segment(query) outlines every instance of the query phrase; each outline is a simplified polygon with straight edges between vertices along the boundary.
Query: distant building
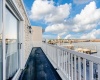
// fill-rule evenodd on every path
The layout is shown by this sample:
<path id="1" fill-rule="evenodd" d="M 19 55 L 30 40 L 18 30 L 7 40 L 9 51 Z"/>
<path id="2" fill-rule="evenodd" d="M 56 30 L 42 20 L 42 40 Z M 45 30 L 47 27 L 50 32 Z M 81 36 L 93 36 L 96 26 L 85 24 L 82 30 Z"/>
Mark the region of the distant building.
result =
<path id="1" fill-rule="evenodd" d="M 42 43 L 42 32 L 45 32 L 43 31 L 42 27 L 34 26 L 32 28 L 33 31 L 32 31 L 33 33 L 32 34 L 34 35 L 32 37 L 33 38 L 33 41 L 32 42 L 33 42 L 33 46 L 36 46 L 37 45 L 37 47 L 40 47 Z M 34 41 L 34 42 L 33 42 Z"/>

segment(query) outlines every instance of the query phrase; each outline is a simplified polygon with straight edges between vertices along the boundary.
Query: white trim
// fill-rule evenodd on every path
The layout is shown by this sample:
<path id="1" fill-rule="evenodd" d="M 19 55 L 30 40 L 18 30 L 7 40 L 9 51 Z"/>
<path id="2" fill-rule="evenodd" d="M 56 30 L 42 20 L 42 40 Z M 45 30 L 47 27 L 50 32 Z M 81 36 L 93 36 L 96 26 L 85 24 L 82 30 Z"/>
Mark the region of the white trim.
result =
<path id="1" fill-rule="evenodd" d="M 7 6 L 13 13 L 20 21 L 23 21 L 24 19 L 23 15 L 21 14 L 19 8 L 18 9 L 17 5 L 14 0 L 7 0 L 6 3 Z"/>
<path id="2" fill-rule="evenodd" d="M 24 69 L 23 64 L 24 59 L 23 61 L 24 58 L 24 54 L 23 56 L 24 52 L 24 48 L 22 47 L 24 47 L 24 43 L 23 38 L 24 40 L 23 33 L 24 33 L 23 30 L 24 32 L 23 28 L 24 30 L 23 21 L 20 21 L 19 26 L 19 34 L 21 34 L 19 39 L 19 43 L 22 43 L 21 48 L 19 51 L 20 53 L 20 68 L 23 69 L 23 67 Z"/>
<path id="3" fill-rule="evenodd" d="M 24 19 L 24 18 L 19 9 L 17 6 L 16 2 L 14 1 L 16 0 L 12 0 L 14 4 L 14 5 L 16 8 L 18 12 L 22 19 L 23 21 Z"/>
<path id="4" fill-rule="evenodd" d="M 77 56 L 80 57 L 81 57 L 88 60 L 93 62 L 97 64 L 100 64 L 99 60 L 100 62 L 100 58 L 95 56 L 90 55 L 92 56 L 88 55 L 90 54 L 85 54 L 78 52 L 76 52 L 76 51 L 65 48 L 54 45 L 49 44 L 45 43 L 45 45 L 48 45 L 55 48 L 60 49 L 72 54 Z"/>
<path id="5" fill-rule="evenodd" d="M 78 58 L 78 62 L 76 62 L 78 63 L 78 67 L 80 67 L 76 70 L 78 71 L 78 75 L 75 77 L 80 79 L 78 80 L 81 80 L 81 68 L 82 70 L 81 65 L 81 60 L 82 62 L 81 58 L 83 58 L 83 60 L 88 60 L 90 65 L 92 65 L 89 67 L 93 69 L 93 62 L 94 63 L 98 65 L 96 66 L 100 66 L 100 61 L 99 63 L 100 59 L 99 57 L 91 56 L 87 54 L 80 53 L 72 50 L 70 50 L 66 48 L 56 46 L 44 43 L 43 44 L 42 49 L 46 51 L 46 55 L 49 60 L 53 66 L 53 67 L 59 69 L 57 71 L 60 76 L 63 80 L 67 80 L 68 77 L 68 80 L 71 80 L 73 76 L 74 75 L 71 76 L 70 73 L 72 74 L 73 73 L 72 70 L 73 71 L 70 67 L 73 65 L 70 63 L 74 62 L 72 61 L 73 59 L 73 55 L 77 57 Z M 66 55 L 68 59 L 66 60 L 67 64 L 66 67 L 68 67 L 67 70 L 68 68 L 67 73 L 64 67 L 65 65 L 65 57 L 64 59 L 65 53 L 67 53 L 67 55 Z M 93 79 L 93 71 L 92 69 L 92 73 L 91 70 L 89 75 L 91 76 L 92 75 L 91 79 L 92 77 Z M 85 70 L 84 76 L 85 75 L 84 77 L 86 77 L 86 69 L 82 68 Z M 55 59 L 59 59 L 57 58 L 61 59 L 57 62 L 56 63 Z M 56 56 L 55 57 L 54 53 L 56 54 L 56 53 L 60 55 Z M 83 64 L 83 68 L 85 66 L 86 68 L 86 65 L 87 64 Z M 76 63 L 75 61 L 73 64 L 77 64 Z M 77 59 L 75 58 L 74 58 L 75 60 Z M 72 62 L 70 62 L 71 59 Z M 75 69 L 77 68 L 75 67 L 74 67 Z M 99 71 L 98 75 L 100 73 Z M 58 53 L 57 51 L 58 49 Z M 71 54 L 71 58 L 70 56 Z M 84 62 L 86 63 L 86 61 Z M 60 64 L 62 65 L 59 65 Z M 70 71 L 71 69 L 71 72 Z"/>
<path id="6" fill-rule="evenodd" d="M 17 22 L 19 23 L 18 28 L 18 43 L 21 44 L 22 43 L 21 38 L 22 38 L 21 31 L 22 33 L 21 29 L 22 25 L 22 21 Z M 18 60 L 19 64 L 19 67 L 21 67 L 21 56 L 22 48 L 17 50 L 19 50 L 19 54 L 18 58 L 19 56 L 19 62 Z"/>
<path id="7" fill-rule="evenodd" d="M 22 30 L 22 43 L 23 41 L 22 47 L 22 51 L 23 53 L 21 59 L 22 57 L 21 61 L 22 61 L 21 69 L 24 69 L 25 63 L 25 34 L 24 29 L 25 27 L 24 26 L 25 22 L 23 22 L 22 27 L 23 25 Z"/>
<path id="8" fill-rule="evenodd" d="M 6 5 L 7 7 L 6 8 L 14 15 L 15 19 L 16 17 L 19 21 L 20 19 L 11 7 L 6 1 Z"/>
<path id="9" fill-rule="evenodd" d="M 15 10 L 11 9 L 13 13 L 15 13 L 16 16 L 16 13 L 14 11 L 18 11 L 16 12 L 20 15 L 18 16 L 17 14 L 17 19 L 18 18 L 20 17 L 19 22 L 19 34 L 21 34 L 19 37 L 19 43 L 22 43 L 22 48 L 20 49 L 19 50 L 19 66 L 22 70 L 24 68 L 23 65 L 23 58 L 24 60 L 23 56 L 24 52 L 24 48 L 23 47 L 24 47 L 24 43 L 23 39 L 24 37 L 23 36 L 24 32 L 23 34 L 24 29 L 23 31 L 24 27 L 23 25 L 24 19 L 24 18 L 20 12 L 20 11 L 15 1 L 14 0 L 10 0 L 10 1 L 14 7 L 14 9 Z"/>
<path id="10" fill-rule="evenodd" d="M 19 69 L 15 75 L 12 79 L 13 80 L 18 80 L 21 74 L 22 70 L 23 69 Z"/>
<path id="11" fill-rule="evenodd" d="M 20 12 L 19 9 L 14 0 L 7 0 L 4 6 L 5 9 L 6 7 L 7 6 L 14 15 L 16 18 L 17 16 L 17 18 L 19 22 L 19 27 L 18 25 L 19 29 L 19 33 L 22 35 L 19 35 L 19 42 L 22 43 L 23 43 L 22 45 L 24 45 L 24 43 L 23 42 L 23 37 L 24 39 L 23 34 L 24 33 L 23 30 L 24 32 L 23 28 L 24 30 L 23 26 L 24 28 L 23 23 L 24 18 Z M 23 69 L 23 53 L 24 49 L 23 48 L 19 50 L 19 69 L 13 78 L 13 80 L 17 80 L 19 77 L 21 73 L 21 69 Z M 4 74 L 5 79 L 2 80 L 6 80 L 6 75 L 5 77 L 6 73 L 5 73 Z M 6 72 L 6 65 L 4 65 L 5 69 L 5 71 Z M 6 15 L 4 14 L 3 14 L 4 16 Z M 5 37 L 4 40 L 5 41 Z M 4 12 L 5 12 L 5 11 L 4 10 Z M 3 35 L 3 37 L 4 37 L 4 36 Z M 5 43 L 6 42 L 4 42 L 4 43 Z M 5 49 L 5 48 L 4 47 L 4 49 Z M 6 60 L 5 61 L 6 63 Z"/>
<path id="12" fill-rule="evenodd" d="M 3 20 L 2 24 L 3 28 L 3 32 L 2 37 L 3 35 L 2 39 L 3 37 L 3 80 L 6 80 L 6 57 L 5 53 L 6 55 L 5 50 L 6 50 L 5 43 L 5 30 L 4 32 L 5 26 L 4 28 L 5 24 L 5 0 L 1 0 L 3 1 L 3 9 L 2 7 L 3 11 L 3 15 L 2 13 L 3 18 L 2 22 Z"/>

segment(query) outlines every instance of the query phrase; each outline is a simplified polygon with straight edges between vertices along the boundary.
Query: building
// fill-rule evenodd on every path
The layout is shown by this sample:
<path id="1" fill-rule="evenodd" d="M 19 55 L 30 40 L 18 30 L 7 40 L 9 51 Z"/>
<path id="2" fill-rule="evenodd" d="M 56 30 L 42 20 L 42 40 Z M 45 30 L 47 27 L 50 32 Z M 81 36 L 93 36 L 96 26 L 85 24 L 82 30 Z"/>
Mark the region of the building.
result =
<path id="1" fill-rule="evenodd" d="M 20 76 L 22 76 L 23 78 L 22 72 L 26 70 L 28 74 L 23 76 L 27 79 L 25 80 L 31 80 L 30 76 L 31 77 L 35 77 L 31 75 L 31 74 L 34 68 L 32 67 L 34 63 L 32 61 L 34 57 L 33 55 L 36 53 L 35 57 L 38 64 L 39 64 L 43 63 L 44 60 L 44 65 L 40 65 L 40 66 L 35 65 L 35 66 L 38 72 L 38 69 L 47 70 L 48 75 L 47 73 L 43 71 L 39 73 L 38 73 L 37 77 L 40 78 L 40 79 L 36 79 L 34 80 L 39 80 L 41 79 L 44 78 L 43 80 L 93 80 L 97 79 L 100 80 L 100 58 L 93 56 L 85 54 L 84 54 L 74 51 L 60 47 L 56 45 L 51 45 L 46 43 L 42 43 L 41 38 L 42 33 L 42 29 L 39 27 L 35 27 L 31 28 L 31 25 L 27 16 L 23 2 L 23 0 L 0 0 L 0 42 L 0 80 L 19 80 Z M 42 55 L 43 58 L 41 59 L 39 55 Z M 98 68 L 94 68 L 94 64 L 96 67 Z M 39 48 L 34 48 L 36 47 L 41 47 Z M 35 35 L 39 35 L 38 37 Z M 24 80 L 26 79 L 22 79 L 20 80 Z M 88 73 L 87 71 L 88 68 Z M 28 76 L 27 78 L 25 77 Z M 47 78 L 48 76 L 48 79 L 46 79 Z M 52 74 L 52 78 L 51 76 Z"/>
<path id="2" fill-rule="evenodd" d="M 23 1 L 21 0 L 0 0 L 0 36 L 3 36 L 1 37 L 0 38 L 0 80 L 6 80 L 12 78 L 16 73 L 20 73 L 20 72 L 24 67 L 28 58 L 30 51 L 31 53 L 32 45 L 32 33 L 30 32 L 31 30 L 30 25 L 31 25 L 27 16 L 24 5 L 23 6 Z"/>
<path id="3" fill-rule="evenodd" d="M 33 43 L 33 46 L 40 47 L 40 46 L 42 43 L 42 27 L 33 26 L 32 28 L 33 32 L 32 34 L 33 34 L 32 38 L 34 39 L 31 41 L 35 41 Z"/>

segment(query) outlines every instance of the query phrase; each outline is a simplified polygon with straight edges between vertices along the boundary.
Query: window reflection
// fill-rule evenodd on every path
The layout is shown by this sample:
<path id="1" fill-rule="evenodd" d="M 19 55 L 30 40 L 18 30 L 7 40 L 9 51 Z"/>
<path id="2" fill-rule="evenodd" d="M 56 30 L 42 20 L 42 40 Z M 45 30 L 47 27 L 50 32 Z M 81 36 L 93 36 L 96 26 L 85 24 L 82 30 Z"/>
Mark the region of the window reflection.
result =
<path id="1" fill-rule="evenodd" d="M 2 80 L 2 74 L 3 70 L 2 72 L 3 69 L 2 64 L 3 64 L 2 60 L 3 62 L 2 56 L 3 52 L 2 54 L 2 0 L 0 0 L 0 80 Z"/>
<path id="2" fill-rule="evenodd" d="M 18 30 L 17 32 L 18 22 L 18 21 L 12 13 L 7 9 L 6 10 L 6 22 L 5 33 L 6 35 L 5 36 L 6 40 L 5 38 L 6 46 L 6 55 L 7 59 L 6 64 L 6 71 L 7 69 L 6 74 L 6 79 L 8 79 L 12 77 L 16 72 L 18 69 L 18 40 L 17 36 L 18 38 L 17 34 Z"/>

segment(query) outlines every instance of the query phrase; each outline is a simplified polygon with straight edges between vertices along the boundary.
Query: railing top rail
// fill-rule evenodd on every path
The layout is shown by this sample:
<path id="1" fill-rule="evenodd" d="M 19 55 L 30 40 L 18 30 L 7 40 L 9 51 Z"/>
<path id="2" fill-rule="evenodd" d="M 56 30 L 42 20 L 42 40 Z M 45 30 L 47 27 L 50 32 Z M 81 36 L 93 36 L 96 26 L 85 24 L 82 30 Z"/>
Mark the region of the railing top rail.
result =
<path id="1" fill-rule="evenodd" d="M 66 52 L 70 53 L 79 57 L 81 57 L 88 60 L 93 62 L 97 64 L 100 64 L 100 58 L 98 57 L 87 54 L 79 53 L 81 52 L 76 52 L 76 51 L 65 48 L 57 46 L 58 45 L 53 45 L 46 43 L 44 43 L 44 44 L 54 47 L 54 48 L 62 50 Z"/>

